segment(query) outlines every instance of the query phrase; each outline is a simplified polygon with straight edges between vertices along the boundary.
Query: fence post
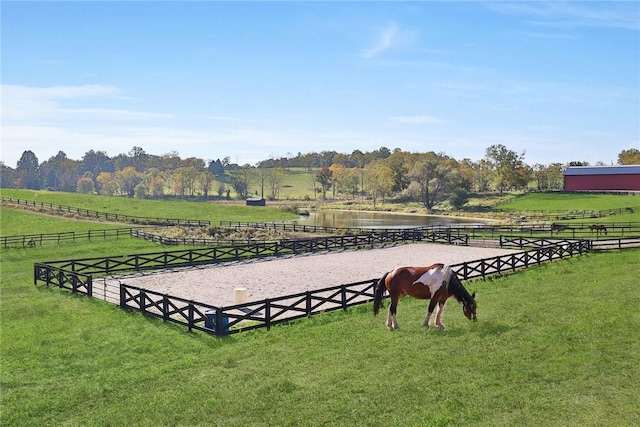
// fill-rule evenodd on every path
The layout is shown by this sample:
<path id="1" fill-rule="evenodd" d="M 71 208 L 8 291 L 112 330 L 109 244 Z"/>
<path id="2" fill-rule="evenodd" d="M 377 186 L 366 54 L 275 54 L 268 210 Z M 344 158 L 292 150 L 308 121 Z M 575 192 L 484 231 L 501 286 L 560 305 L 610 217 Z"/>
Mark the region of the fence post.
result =
<path id="1" fill-rule="evenodd" d="M 222 308 L 218 308 L 217 307 L 215 316 L 216 318 L 216 325 L 215 329 L 216 331 L 216 335 L 220 336 L 229 334 L 228 333 L 228 324 L 229 323 L 225 322 L 225 317 L 223 311 L 222 313 Z"/>
<path id="2" fill-rule="evenodd" d="M 125 286 L 126 286 L 123 282 L 119 282 L 119 289 L 120 299 L 119 304 L 120 308 L 124 310 L 126 307 L 126 301 L 125 303 L 126 297 L 126 293 Z"/>
<path id="3" fill-rule="evenodd" d="M 271 300 L 267 298 L 265 306 L 265 322 L 267 330 L 270 330 L 271 324 Z"/>

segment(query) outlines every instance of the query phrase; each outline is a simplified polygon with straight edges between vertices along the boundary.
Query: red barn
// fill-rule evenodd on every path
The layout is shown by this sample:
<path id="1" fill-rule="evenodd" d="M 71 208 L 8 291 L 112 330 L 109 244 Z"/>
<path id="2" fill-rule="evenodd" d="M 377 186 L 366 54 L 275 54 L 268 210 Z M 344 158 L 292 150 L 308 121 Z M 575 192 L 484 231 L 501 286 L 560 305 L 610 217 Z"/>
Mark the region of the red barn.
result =
<path id="1" fill-rule="evenodd" d="M 615 166 L 569 166 L 564 173 L 564 191 L 605 191 L 609 190 L 622 191 L 640 191 L 640 165 L 619 165 Z"/>

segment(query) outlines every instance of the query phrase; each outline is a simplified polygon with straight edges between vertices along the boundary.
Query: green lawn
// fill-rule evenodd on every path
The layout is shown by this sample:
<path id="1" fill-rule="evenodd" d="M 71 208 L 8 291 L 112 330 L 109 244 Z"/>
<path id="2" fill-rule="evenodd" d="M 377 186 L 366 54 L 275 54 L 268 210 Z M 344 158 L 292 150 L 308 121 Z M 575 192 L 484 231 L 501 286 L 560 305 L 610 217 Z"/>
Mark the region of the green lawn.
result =
<path id="1" fill-rule="evenodd" d="M 640 326 L 640 290 L 637 279 L 640 268 L 640 250 L 594 253 L 504 276 L 466 284 L 470 291 L 477 292 L 479 322 L 468 322 L 453 299 L 444 315 L 447 331 L 422 329 L 426 303 L 404 298 L 397 311 L 401 330 L 391 333 L 384 326 L 384 316 L 374 317 L 368 305 L 298 321 L 293 324 L 218 338 L 121 310 L 113 305 L 60 290 L 33 286 L 33 263 L 39 261 L 157 251 L 158 245 L 131 239 L 119 240 L 16 249 L 0 249 L 0 311 L 1 317 L 0 424 L 15 426 L 50 425 L 175 425 L 266 426 L 337 425 L 404 426 L 408 425 L 565 426 L 638 425 L 640 421 L 640 343 L 636 337 Z M 187 204 L 172 209 L 182 218 L 196 208 Z M 49 218 L 36 226 L 59 229 L 59 219 Z M 6 207 L 0 211 L 4 222 Z"/>
<path id="2" fill-rule="evenodd" d="M 2 197 L 33 201 L 103 212 L 139 217 L 205 220 L 211 221 L 211 226 L 218 226 L 221 221 L 249 221 L 264 222 L 298 218 L 297 214 L 280 207 L 256 207 L 248 208 L 241 204 L 229 204 L 223 203 L 170 200 L 144 200 L 122 197 L 114 197 L 73 193 L 67 193 L 44 191 L 2 189 Z"/>
<path id="3" fill-rule="evenodd" d="M 595 211 L 630 207 L 640 209 L 640 195 L 613 194 L 565 193 L 530 193 L 522 196 L 513 198 L 496 208 L 497 210 L 516 211 L 557 210 L 595 210 Z"/>

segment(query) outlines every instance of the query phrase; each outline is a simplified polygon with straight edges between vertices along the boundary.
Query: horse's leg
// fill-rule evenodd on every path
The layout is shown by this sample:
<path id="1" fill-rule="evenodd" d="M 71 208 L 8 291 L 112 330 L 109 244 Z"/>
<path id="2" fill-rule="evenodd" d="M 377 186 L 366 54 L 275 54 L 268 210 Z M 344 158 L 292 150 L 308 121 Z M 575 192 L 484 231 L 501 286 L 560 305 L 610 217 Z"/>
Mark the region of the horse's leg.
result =
<path id="1" fill-rule="evenodd" d="M 387 320 L 387 327 L 391 330 L 399 329 L 396 318 L 397 306 L 401 295 L 392 295 Z"/>
<path id="2" fill-rule="evenodd" d="M 437 305 L 437 301 L 434 299 L 432 299 L 429 304 L 427 312 L 427 315 L 423 324 L 425 328 L 429 328 L 430 319 L 433 312 Z"/>
<path id="3" fill-rule="evenodd" d="M 445 307 L 445 303 L 441 301 L 438 305 L 438 309 L 439 308 L 437 313 L 435 322 L 437 327 L 440 329 L 444 329 L 445 327 L 441 320 L 442 315 Z"/>

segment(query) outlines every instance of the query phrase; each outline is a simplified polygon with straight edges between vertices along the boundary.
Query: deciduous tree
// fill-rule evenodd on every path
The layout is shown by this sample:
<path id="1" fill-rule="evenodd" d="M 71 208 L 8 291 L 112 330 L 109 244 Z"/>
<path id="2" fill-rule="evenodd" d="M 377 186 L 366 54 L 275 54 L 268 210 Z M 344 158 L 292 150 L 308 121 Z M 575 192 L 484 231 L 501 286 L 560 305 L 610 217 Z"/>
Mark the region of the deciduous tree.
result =
<path id="1" fill-rule="evenodd" d="M 16 169 L 18 176 L 19 188 L 35 189 L 40 189 L 41 187 L 40 172 L 38 159 L 32 151 L 28 150 L 23 152 L 20 159 L 18 160 Z"/>
<path id="2" fill-rule="evenodd" d="M 329 188 L 331 188 L 332 182 L 332 172 L 328 167 L 324 167 L 318 171 L 316 175 L 316 180 L 320 185 L 321 190 L 323 199 L 326 199 L 326 193 Z"/>
<path id="3" fill-rule="evenodd" d="M 618 164 L 623 165 L 640 165 L 640 150 L 633 148 L 626 150 L 622 150 L 618 155 Z"/>

